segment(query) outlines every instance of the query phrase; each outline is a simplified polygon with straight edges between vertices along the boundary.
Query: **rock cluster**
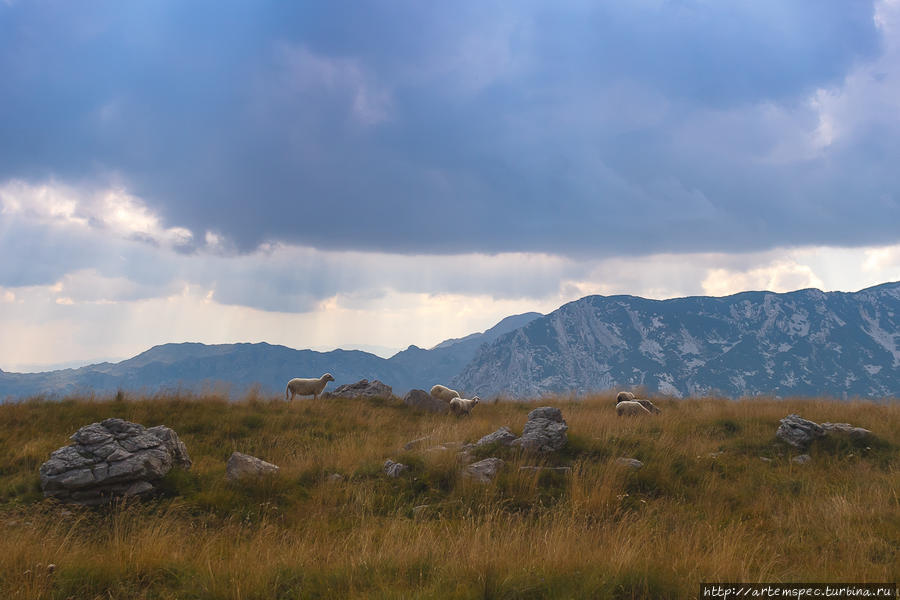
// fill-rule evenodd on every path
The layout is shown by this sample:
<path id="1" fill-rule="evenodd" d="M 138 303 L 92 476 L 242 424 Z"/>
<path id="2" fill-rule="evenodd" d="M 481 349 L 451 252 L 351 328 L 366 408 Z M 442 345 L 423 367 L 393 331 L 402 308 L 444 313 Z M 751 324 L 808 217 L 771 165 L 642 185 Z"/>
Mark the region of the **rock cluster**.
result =
<path id="1" fill-rule="evenodd" d="M 776 433 L 777 438 L 799 449 L 806 449 L 815 440 L 830 434 L 842 434 L 857 438 L 864 438 L 872 434 L 869 430 L 859 427 L 855 427 L 846 423 L 827 423 L 819 424 L 803 418 L 795 414 L 791 414 L 781 420 Z"/>
<path id="2" fill-rule="evenodd" d="M 392 388 L 378 380 L 374 380 L 370 382 L 366 379 L 364 379 L 352 384 L 345 384 L 338 387 L 333 391 L 326 394 L 326 397 L 335 398 L 391 398 L 392 394 Z"/>
<path id="3" fill-rule="evenodd" d="M 118 496 L 134 496 L 147 494 L 156 491 L 159 482 L 175 465 L 189 470 L 192 463 L 185 447 L 174 431 L 162 425 L 150 428 L 116 418 L 112 418 L 83 427 L 70 437 L 74 444 L 57 449 L 40 468 L 40 481 L 44 496 L 67 502 L 89 505 L 103 504 Z"/>

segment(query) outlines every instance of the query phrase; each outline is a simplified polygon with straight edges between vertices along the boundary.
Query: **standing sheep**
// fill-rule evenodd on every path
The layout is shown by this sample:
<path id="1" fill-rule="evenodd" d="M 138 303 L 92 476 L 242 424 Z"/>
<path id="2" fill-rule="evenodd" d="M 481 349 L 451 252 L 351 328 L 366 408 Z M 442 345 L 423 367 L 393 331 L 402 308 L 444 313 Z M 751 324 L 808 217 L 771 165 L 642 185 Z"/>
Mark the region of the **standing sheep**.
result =
<path id="1" fill-rule="evenodd" d="M 289 394 L 291 403 L 296 395 L 304 396 L 309 395 L 314 395 L 314 401 L 318 400 L 318 395 L 321 394 L 329 381 L 335 381 L 334 377 L 329 373 L 325 373 L 319 378 L 293 378 L 288 382 L 286 390 L 285 400 L 288 401 Z"/>
<path id="2" fill-rule="evenodd" d="M 457 397 L 452 398 L 449 403 L 449 411 L 458 417 L 463 415 L 470 416 L 470 412 L 474 406 L 478 404 L 480 400 L 478 396 L 476 396 L 471 399 L 464 399 Z"/>
<path id="3" fill-rule="evenodd" d="M 445 386 L 439 384 L 433 386 L 431 389 L 430 394 L 433 398 L 442 400 L 448 403 L 454 398 L 460 397 L 460 394 L 455 390 L 453 390 Z"/>

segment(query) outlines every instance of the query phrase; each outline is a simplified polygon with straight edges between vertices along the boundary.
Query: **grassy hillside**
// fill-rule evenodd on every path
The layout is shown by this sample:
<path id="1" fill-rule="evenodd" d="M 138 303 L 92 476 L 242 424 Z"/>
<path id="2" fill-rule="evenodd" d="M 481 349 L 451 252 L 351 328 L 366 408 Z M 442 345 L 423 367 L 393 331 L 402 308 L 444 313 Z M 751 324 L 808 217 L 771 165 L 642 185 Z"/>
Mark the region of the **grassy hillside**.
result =
<path id="1" fill-rule="evenodd" d="M 543 403 L 560 407 L 569 425 L 569 449 L 543 462 L 502 450 L 480 452 L 509 460 L 496 482 L 483 486 L 460 476 L 455 451 L 401 451 L 405 442 L 430 434 L 432 442 L 473 441 L 505 424 L 519 434 L 533 403 L 479 405 L 468 420 L 418 413 L 395 401 L 281 401 L 253 398 L 232 404 L 215 397 L 181 396 L 109 400 L 69 399 L 60 403 L 32 402 L 0 406 L 0 597 L 7 598 L 559 598 L 695 598 L 700 581 L 893 581 L 900 571 L 900 405 L 848 404 L 813 400 L 732 402 L 708 398 L 660 404 L 664 414 L 643 420 L 616 418 L 612 396 L 599 396 L 577 403 L 561 399 Z M 192 471 L 172 471 L 161 499 L 86 510 L 41 499 L 37 468 L 80 427 L 110 416 L 149 425 L 166 424 L 178 432 L 195 462 Z M 800 466 L 789 461 L 797 452 L 774 442 L 779 419 L 792 412 L 815 421 L 849 422 L 873 430 L 878 441 L 860 445 L 833 442 L 812 447 L 812 462 Z M 280 475 L 252 484 L 227 484 L 224 463 L 234 449 L 281 465 Z M 572 475 L 520 473 L 519 465 L 571 465 Z M 413 468 L 399 479 L 388 479 L 380 470 L 386 457 L 406 463 Z M 638 458 L 646 464 L 637 472 L 614 463 L 621 456 Z M 328 479 L 333 472 L 345 476 L 341 482 Z"/>

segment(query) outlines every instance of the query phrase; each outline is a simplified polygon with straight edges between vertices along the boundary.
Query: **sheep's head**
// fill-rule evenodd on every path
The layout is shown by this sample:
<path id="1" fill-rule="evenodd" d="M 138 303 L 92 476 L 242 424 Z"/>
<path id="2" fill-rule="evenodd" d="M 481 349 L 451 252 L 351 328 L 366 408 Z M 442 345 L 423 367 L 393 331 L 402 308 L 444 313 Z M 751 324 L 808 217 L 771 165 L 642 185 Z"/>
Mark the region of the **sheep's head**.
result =
<path id="1" fill-rule="evenodd" d="M 329 373 L 325 373 L 327 374 L 323 375 L 322 379 L 327 382 L 331 382 L 335 381 L 335 378 Z"/>
<path id="2" fill-rule="evenodd" d="M 480 399 L 477 395 L 472 398 L 473 404 L 473 406 L 478 404 L 480 401 Z"/>

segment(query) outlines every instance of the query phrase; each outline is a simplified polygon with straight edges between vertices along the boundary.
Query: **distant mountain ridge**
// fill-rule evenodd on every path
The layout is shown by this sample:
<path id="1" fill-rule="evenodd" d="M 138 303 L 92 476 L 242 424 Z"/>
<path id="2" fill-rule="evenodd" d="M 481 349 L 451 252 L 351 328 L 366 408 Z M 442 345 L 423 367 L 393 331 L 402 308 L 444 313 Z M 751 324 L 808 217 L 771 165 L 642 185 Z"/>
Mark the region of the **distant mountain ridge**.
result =
<path id="1" fill-rule="evenodd" d="M 528 313 L 505 318 L 487 331 L 444 341 L 429 349 L 411 346 L 387 359 L 360 350 L 319 352 L 260 343 L 211 345 L 192 343 L 158 345 L 128 360 L 41 373 L 0 373 L 0 400 L 41 394 L 60 395 L 78 392 L 110 393 L 120 389 L 151 392 L 174 388 L 198 390 L 228 386 L 234 396 L 257 384 L 264 393 L 282 393 L 288 378 L 332 372 L 338 385 L 364 379 L 380 379 L 400 394 L 414 387 L 427 389 L 436 382 L 449 383 L 467 395 L 521 397 L 641 386 L 649 392 L 681 397 L 714 393 L 734 397 L 757 394 L 900 397 L 900 283 L 894 282 L 851 293 L 807 289 L 787 293 L 745 292 L 725 297 L 696 296 L 659 301 L 632 296 L 590 296 L 571 302 L 548 314 Z"/>
<path id="2" fill-rule="evenodd" d="M 116 363 L 105 362 L 78 368 L 36 373 L 11 373 L 0 371 L 0 400 L 46 394 L 93 393 L 112 393 L 119 389 L 152 392 L 167 389 L 201 390 L 226 388 L 233 394 L 241 394 L 257 384 L 264 393 L 283 393 L 286 381 L 294 376 L 309 377 L 331 371 L 336 379 L 335 386 L 364 379 L 378 379 L 392 386 L 395 392 L 401 394 L 414 387 L 429 387 L 435 383 L 448 381 L 472 359 L 481 344 L 491 341 L 541 315 L 536 312 L 508 317 L 484 332 L 443 342 L 429 351 L 413 346 L 387 359 L 359 350 L 338 350 L 319 352 L 263 343 L 247 343 L 208 345 L 200 343 L 172 343 L 155 346 L 129 359 Z"/>
<path id="3" fill-rule="evenodd" d="M 532 397 L 547 393 L 578 392 L 635 386 L 679 397 L 715 393 L 736 397 L 755 394 L 794 395 L 900 396 L 900 283 L 894 282 L 851 293 L 807 289 L 788 293 L 746 292 L 725 297 L 690 297 L 659 301 L 630 296 L 590 296 L 574 301 L 484 346 L 452 383 L 470 393 Z"/>

